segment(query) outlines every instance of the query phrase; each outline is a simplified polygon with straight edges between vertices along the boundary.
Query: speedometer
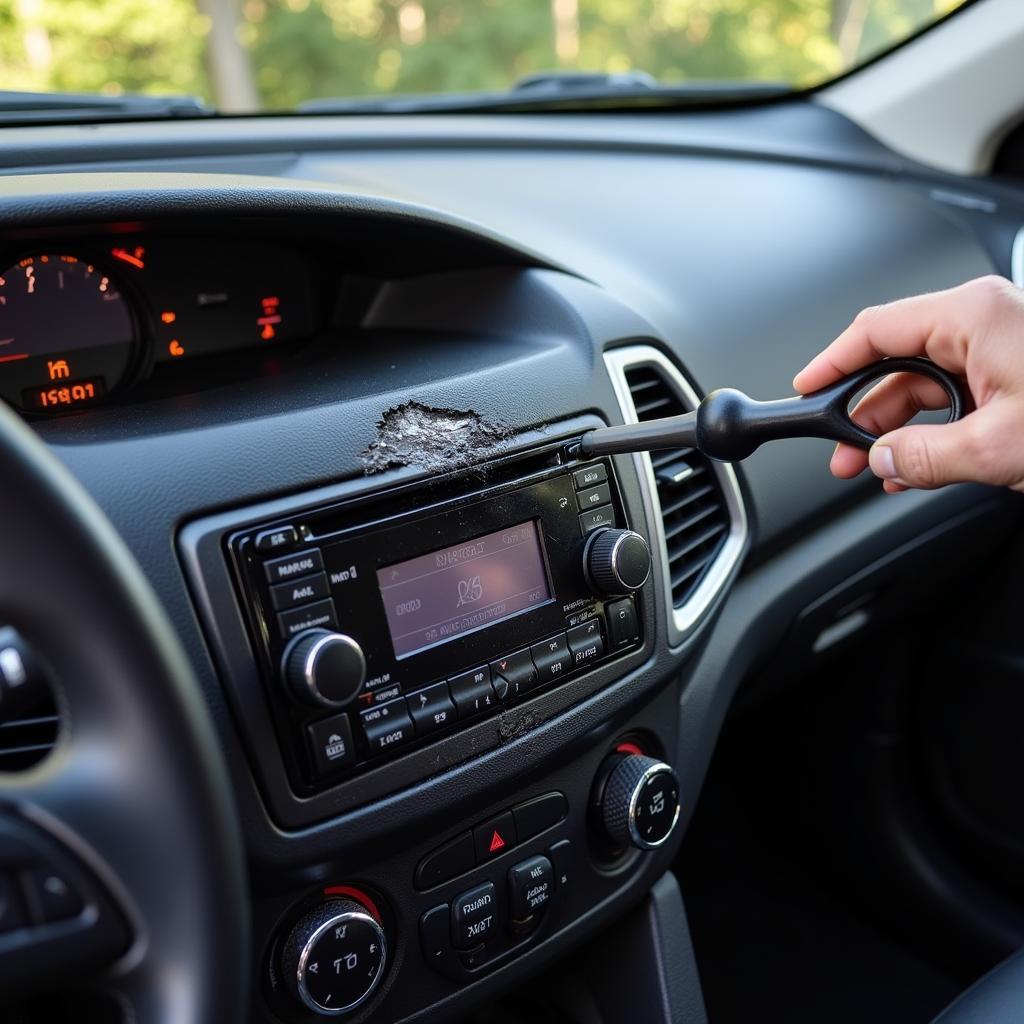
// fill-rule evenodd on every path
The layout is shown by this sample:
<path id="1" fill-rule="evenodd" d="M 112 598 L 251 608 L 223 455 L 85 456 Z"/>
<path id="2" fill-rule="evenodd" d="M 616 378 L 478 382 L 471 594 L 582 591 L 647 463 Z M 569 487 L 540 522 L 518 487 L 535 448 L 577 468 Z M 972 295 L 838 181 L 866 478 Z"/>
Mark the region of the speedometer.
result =
<path id="1" fill-rule="evenodd" d="M 14 405 L 33 412 L 51 413 L 92 404 L 117 387 L 129 371 L 135 355 L 137 332 L 131 309 L 111 276 L 83 258 L 64 254 L 45 254 L 26 257 L 0 274 L 0 396 Z"/>

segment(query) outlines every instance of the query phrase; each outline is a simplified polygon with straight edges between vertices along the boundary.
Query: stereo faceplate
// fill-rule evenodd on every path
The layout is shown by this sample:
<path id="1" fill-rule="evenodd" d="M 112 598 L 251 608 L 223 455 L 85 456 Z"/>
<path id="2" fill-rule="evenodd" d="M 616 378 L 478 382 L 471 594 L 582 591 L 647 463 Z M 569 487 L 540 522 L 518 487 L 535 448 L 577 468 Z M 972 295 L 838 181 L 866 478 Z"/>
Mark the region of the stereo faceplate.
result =
<path id="1" fill-rule="evenodd" d="M 594 530 L 627 525 L 612 465 L 606 459 L 575 463 L 565 445 L 554 445 L 464 477 L 461 488 L 403 488 L 356 502 L 303 510 L 290 518 L 261 523 L 229 536 L 227 545 L 293 788 L 299 793 L 320 790 L 385 760 L 443 738 L 466 722 L 490 715 L 586 672 L 593 665 L 641 644 L 641 615 L 631 596 L 611 600 L 594 592 L 582 571 L 585 540 Z M 365 673 L 352 689 L 354 699 L 337 707 L 303 699 L 318 665 L 308 652 L 331 650 L 330 635 L 341 635 L 321 672 L 356 671 L 355 648 L 365 660 Z M 336 678 L 321 680 L 330 694 L 348 694 L 349 688 Z M 393 583 L 402 593 L 386 607 L 383 592 Z"/>

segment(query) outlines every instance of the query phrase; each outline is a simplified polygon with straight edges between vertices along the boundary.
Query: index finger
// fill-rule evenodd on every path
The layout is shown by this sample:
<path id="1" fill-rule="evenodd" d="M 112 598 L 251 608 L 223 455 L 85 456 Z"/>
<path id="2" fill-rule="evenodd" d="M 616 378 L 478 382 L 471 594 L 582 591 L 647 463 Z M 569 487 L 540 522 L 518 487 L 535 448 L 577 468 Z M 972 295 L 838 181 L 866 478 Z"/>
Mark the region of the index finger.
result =
<path id="1" fill-rule="evenodd" d="M 926 355 L 939 365 L 956 373 L 964 373 L 968 336 L 965 324 L 978 322 L 975 297 L 977 281 L 953 289 L 904 299 L 863 310 L 842 334 L 798 373 L 793 382 L 794 389 L 804 394 L 820 389 L 864 366 L 886 357 L 905 357 Z"/>

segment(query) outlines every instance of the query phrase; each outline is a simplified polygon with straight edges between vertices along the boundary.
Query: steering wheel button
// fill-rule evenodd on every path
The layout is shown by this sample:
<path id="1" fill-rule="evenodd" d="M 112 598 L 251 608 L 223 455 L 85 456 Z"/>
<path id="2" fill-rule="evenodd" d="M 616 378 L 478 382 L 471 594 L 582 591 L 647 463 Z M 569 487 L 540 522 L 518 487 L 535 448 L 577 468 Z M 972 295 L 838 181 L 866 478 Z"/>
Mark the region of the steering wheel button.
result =
<path id="1" fill-rule="evenodd" d="M 23 877 L 26 893 L 33 918 L 41 922 L 49 922 L 76 917 L 83 909 L 82 900 L 63 876 L 54 871 L 43 868 L 29 870 Z"/>
<path id="2" fill-rule="evenodd" d="M 347 714 L 340 714 L 311 724 L 306 728 L 315 766 L 318 773 L 325 774 L 347 766 L 355 761 L 355 753 L 350 722 Z"/>
<path id="3" fill-rule="evenodd" d="M 452 903 L 452 942 L 456 949 L 467 950 L 472 949 L 484 942 L 496 932 L 499 922 L 496 888 L 493 882 L 486 882 L 459 895 Z"/>

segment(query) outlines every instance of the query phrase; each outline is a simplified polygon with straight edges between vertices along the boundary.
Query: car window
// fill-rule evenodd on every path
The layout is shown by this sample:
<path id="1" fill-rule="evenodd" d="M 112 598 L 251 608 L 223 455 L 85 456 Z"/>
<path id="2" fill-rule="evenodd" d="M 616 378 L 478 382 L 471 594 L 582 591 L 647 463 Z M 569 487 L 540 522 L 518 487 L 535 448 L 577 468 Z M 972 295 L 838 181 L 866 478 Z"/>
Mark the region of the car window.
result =
<path id="1" fill-rule="evenodd" d="M 128 93 L 195 95 L 221 111 L 289 110 L 316 98 L 396 94 L 444 94 L 508 89 L 525 77 L 548 71 L 643 75 L 650 83 L 722 82 L 775 82 L 799 89 L 818 85 L 877 55 L 960 7 L 964 0 L 8 0 L 0 5 L 0 90 L 56 91 L 117 96 Z"/>

